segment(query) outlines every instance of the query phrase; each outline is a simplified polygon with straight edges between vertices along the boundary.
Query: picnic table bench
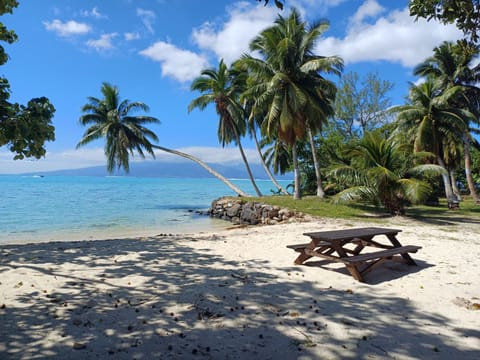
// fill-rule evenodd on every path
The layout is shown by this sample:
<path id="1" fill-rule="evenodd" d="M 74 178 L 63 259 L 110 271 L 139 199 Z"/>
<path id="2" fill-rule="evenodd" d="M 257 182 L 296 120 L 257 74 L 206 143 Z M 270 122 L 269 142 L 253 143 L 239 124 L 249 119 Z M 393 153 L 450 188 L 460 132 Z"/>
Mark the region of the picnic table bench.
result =
<path id="1" fill-rule="evenodd" d="M 287 247 L 300 253 L 295 260 L 295 264 L 302 264 L 307 260 L 313 257 L 320 257 L 331 261 L 343 263 L 354 278 L 359 281 L 364 282 L 364 275 L 387 260 L 402 260 L 410 265 L 417 265 L 408 253 L 417 252 L 421 247 L 412 245 L 402 246 L 396 237 L 401 230 L 395 229 L 372 227 L 361 228 L 303 233 L 312 240 L 308 243 L 287 245 Z M 373 238 L 381 235 L 385 236 L 389 241 L 389 243 L 380 242 Z M 381 250 L 371 251 L 361 253 L 364 249 L 371 250 L 372 248 Z"/>

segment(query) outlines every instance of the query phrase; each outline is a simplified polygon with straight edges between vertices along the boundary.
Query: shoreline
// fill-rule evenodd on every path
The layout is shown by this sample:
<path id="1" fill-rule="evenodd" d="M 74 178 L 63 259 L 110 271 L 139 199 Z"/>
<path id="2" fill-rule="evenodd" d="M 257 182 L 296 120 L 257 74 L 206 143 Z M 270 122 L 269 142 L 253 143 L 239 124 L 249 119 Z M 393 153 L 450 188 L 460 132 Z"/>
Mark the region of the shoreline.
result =
<path id="1" fill-rule="evenodd" d="M 7 359 L 47 358 L 52 359 L 116 358 L 205 359 L 319 359 L 472 359 L 480 356 L 480 311 L 476 307 L 480 300 L 480 225 L 464 222 L 430 224 L 403 218 L 392 218 L 374 222 L 328 219 L 313 219 L 307 222 L 234 228 L 215 231 L 104 240 L 56 242 L 16 245 L 0 245 L 0 321 L 0 357 Z M 403 245 L 419 245 L 423 248 L 413 256 L 418 266 L 387 262 L 367 275 L 366 284 L 355 281 L 343 267 L 319 262 L 304 266 L 292 265 L 297 254 L 285 246 L 304 241 L 303 232 L 367 226 L 401 228 L 398 238 Z"/>

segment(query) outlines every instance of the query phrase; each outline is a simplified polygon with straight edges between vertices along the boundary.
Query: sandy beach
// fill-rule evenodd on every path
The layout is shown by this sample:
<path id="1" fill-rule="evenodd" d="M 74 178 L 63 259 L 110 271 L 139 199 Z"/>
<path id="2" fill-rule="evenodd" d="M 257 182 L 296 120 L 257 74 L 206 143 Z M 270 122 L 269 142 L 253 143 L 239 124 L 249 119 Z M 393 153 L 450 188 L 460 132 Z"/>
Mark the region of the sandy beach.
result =
<path id="1" fill-rule="evenodd" d="M 0 251 L 0 359 L 351 359 L 480 359 L 480 224 L 463 221 L 420 222 L 405 218 L 394 218 L 375 222 L 372 226 L 393 227 L 402 230 L 398 237 L 402 244 L 423 246 L 419 252 L 412 255 L 418 266 L 387 262 L 367 275 L 365 284 L 354 280 L 343 266 L 315 260 L 308 265 L 293 265 L 296 253 L 285 245 L 309 241 L 302 233 L 306 232 L 368 226 L 373 224 L 346 220 L 319 219 L 282 225 L 239 228 L 207 233 L 185 234 L 164 234 L 141 238 L 2 245 Z"/>

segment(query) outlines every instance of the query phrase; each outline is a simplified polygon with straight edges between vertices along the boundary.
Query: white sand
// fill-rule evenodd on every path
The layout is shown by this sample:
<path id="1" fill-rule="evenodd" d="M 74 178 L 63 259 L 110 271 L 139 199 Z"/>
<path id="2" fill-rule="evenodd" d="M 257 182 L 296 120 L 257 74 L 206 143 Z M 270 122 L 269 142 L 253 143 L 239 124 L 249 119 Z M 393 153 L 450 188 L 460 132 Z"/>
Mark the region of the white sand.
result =
<path id="1" fill-rule="evenodd" d="M 403 245 L 418 245 L 424 247 L 413 256 L 419 266 L 410 266 L 394 262 L 386 263 L 366 276 L 366 284 L 355 281 L 343 267 L 314 260 L 311 266 L 292 265 L 297 254 L 285 245 L 309 241 L 301 233 L 372 225 L 350 221 L 321 220 L 283 225 L 245 228 L 217 232 L 145 238 L 0 246 L 0 359 L 337 359 L 480 359 L 480 224 L 459 221 L 427 223 L 398 218 L 378 222 L 373 225 L 403 229 L 398 238 Z"/>

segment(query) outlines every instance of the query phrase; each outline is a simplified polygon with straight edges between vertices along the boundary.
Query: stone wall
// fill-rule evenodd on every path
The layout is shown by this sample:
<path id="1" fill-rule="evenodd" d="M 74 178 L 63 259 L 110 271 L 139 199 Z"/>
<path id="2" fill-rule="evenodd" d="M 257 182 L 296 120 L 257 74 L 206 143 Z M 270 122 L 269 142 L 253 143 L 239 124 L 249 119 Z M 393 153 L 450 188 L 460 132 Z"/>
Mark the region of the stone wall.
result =
<path id="1" fill-rule="evenodd" d="M 271 225 L 284 222 L 290 222 L 302 220 L 306 217 L 302 214 L 288 209 L 261 203 L 248 201 L 244 199 L 226 198 L 219 198 L 221 199 L 214 200 L 209 211 L 210 216 L 231 222 L 234 224 L 246 224 L 250 225 L 265 224 Z"/>

